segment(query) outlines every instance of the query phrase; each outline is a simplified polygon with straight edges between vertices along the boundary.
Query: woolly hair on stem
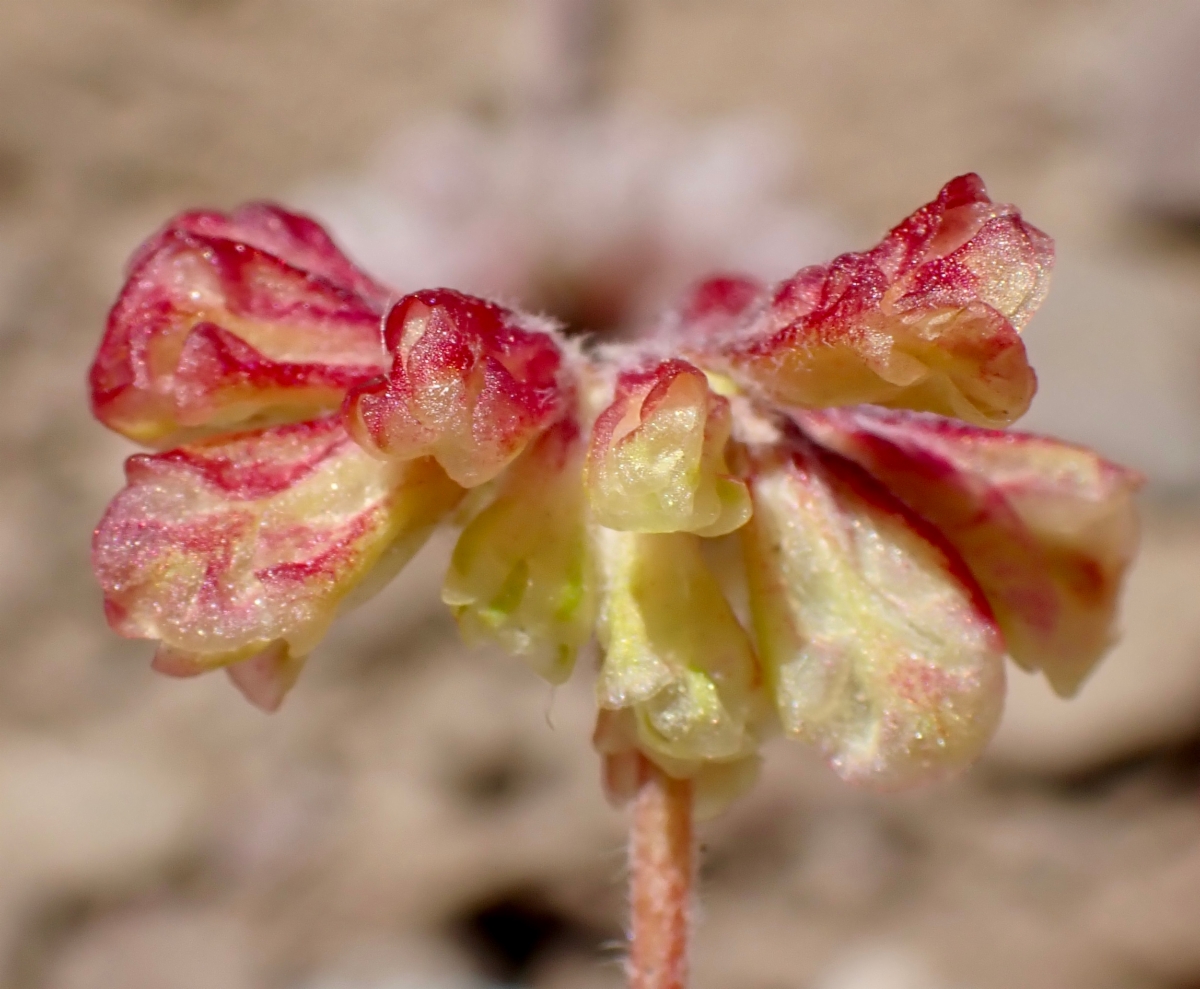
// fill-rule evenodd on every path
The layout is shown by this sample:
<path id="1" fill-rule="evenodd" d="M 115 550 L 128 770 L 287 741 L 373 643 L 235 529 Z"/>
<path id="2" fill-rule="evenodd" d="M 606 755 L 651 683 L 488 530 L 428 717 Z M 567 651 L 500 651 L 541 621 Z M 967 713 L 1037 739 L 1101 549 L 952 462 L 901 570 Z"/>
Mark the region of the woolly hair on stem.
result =
<path id="1" fill-rule="evenodd" d="M 688 944 L 690 927 L 694 865 L 693 810 L 693 783 L 671 778 L 642 756 L 639 760 L 639 784 L 634 802 L 629 854 L 631 878 L 630 930 L 627 972 L 631 989 L 685 989 L 688 975 Z"/>

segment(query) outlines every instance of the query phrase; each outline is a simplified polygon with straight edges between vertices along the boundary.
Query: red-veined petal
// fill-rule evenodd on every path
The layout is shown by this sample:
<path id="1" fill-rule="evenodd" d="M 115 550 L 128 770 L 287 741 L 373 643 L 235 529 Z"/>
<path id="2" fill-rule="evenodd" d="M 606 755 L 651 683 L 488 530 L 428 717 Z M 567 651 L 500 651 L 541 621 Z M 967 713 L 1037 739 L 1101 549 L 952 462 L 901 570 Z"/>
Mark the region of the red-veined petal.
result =
<path id="1" fill-rule="evenodd" d="M 1044 297 L 1053 260 L 1051 239 L 1024 221 L 1015 207 L 991 203 L 978 176 L 966 175 L 947 183 L 937 198 L 896 227 L 871 252 L 844 254 L 830 263 L 806 268 L 777 288 L 770 301 L 753 309 L 739 327 L 700 344 L 706 356 L 775 403 L 814 408 L 867 402 L 937 412 L 984 425 L 1005 425 L 1026 412 L 1037 385 L 1018 332 Z"/>
<path id="2" fill-rule="evenodd" d="M 388 377 L 357 387 L 346 401 L 350 429 L 362 445 L 382 456 L 401 460 L 428 455 L 435 457 L 453 479 L 469 488 L 491 479 L 518 455 L 525 446 L 555 419 L 565 399 L 560 385 L 561 353 L 553 338 L 541 326 L 498 305 L 448 289 L 434 289 L 408 295 L 391 310 L 386 322 L 385 339 L 393 361 Z"/>
<path id="3" fill-rule="evenodd" d="M 290 266 L 317 276 L 368 301 L 377 311 L 383 311 L 396 293 L 373 279 L 349 260 L 321 225 L 307 216 L 290 211 L 270 202 L 260 201 L 243 204 L 228 214 L 211 210 L 194 210 L 177 215 L 159 233 L 140 247 L 129 262 L 131 270 L 158 247 L 161 240 L 176 232 L 241 243 L 278 258 Z"/>
<path id="4" fill-rule="evenodd" d="M 755 516 L 743 531 L 751 605 L 760 656 L 767 671 L 783 727 L 790 736 L 817 743 L 843 778 L 894 789 L 942 777 L 974 761 L 997 725 L 1004 698 L 1003 641 L 986 603 L 962 561 L 929 527 L 849 462 L 818 452 L 797 439 L 796 444 L 759 455 L 750 474 Z"/>
<path id="5" fill-rule="evenodd" d="M 421 544 L 435 523 L 454 507 L 464 492 L 429 458 L 394 465 L 374 459 L 355 444 L 336 417 L 198 443 L 163 453 L 131 456 L 126 465 L 127 487 L 116 496 L 95 532 L 92 563 L 104 592 L 109 623 L 121 634 L 160 642 L 159 669 L 184 676 L 270 654 L 234 676 L 243 690 L 269 699 L 269 681 L 288 676 L 292 664 L 314 647 L 348 594 L 363 590 L 364 578 L 393 573 Z"/>
<path id="6" fill-rule="evenodd" d="M 216 213 L 183 214 L 136 253 L 128 279 L 109 316 L 107 329 L 90 372 L 93 412 L 104 424 L 139 442 L 163 447 L 214 433 L 309 418 L 338 407 L 351 386 L 381 374 L 387 366 L 380 333 L 382 290 L 358 273 L 311 220 L 259 205 L 226 217 Z"/>
<path id="7" fill-rule="evenodd" d="M 1071 695 L 1111 643 L 1121 583 L 1137 547 L 1137 522 L 1133 496 L 1143 480 L 1137 473 L 1110 463 L 1088 449 L 1035 435 L 979 429 L 939 417 L 864 406 L 797 413 L 798 424 L 818 442 L 857 462 L 918 513 L 937 526 L 961 554 L 991 602 L 1013 659 L 1029 670 L 1041 669 L 1058 692 Z"/>

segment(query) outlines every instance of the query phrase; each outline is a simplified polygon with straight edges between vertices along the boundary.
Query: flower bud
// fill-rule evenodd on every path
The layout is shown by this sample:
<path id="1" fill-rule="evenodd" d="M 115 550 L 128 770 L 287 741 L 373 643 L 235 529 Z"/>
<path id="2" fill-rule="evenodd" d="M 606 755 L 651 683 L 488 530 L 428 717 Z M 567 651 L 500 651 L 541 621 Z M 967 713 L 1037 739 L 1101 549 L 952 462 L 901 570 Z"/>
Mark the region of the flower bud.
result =
<path id="1" fill-rule="evenodd" d="M 640 534 L 597 528 L 594 536 L 602 591 L 597 633 L 604 656 L 598 683 L 599 706 L 612 710 L 632 708 L 636 716 L 639 744 L 653 759 L 726 761 L 752 754 L 757 744 L 755 730 L 761 702 L 761 678 L 751 644 L 702 559 L 698 538 L 688 533 Z"/>
<path id="2" fill-rule="evenodd" d="M 615 399 L 599 416 L 593 429 L 588 457 L 586 485 L 595 519 L 607 528 L 646 533 L 691 532 L 710 537 L 725 534 L 744 524 L 751 510 L 746 485 L 732 474 L 726 462 L 726 448 L 732 427 L 729 401 L 710 390 L 704 373 L 686 362 L 671 359 L 644 371 L 625 372 L 618 377 Z"/>
<path id="3" fill-rule="evenodd" d="M 495 499 L 465 527 L 457 542 L 443 589 L 443 600 L 453 608 L 464 637 L 468 642 L 494 640 L 512 654 L 520 655 L 553 684 L 569 677 L 579 648 L 591 637 L 594 617 L 594 579 L 590 557 L 582 479 L 583 441 L 573 420 L 562 420 L 537 439 L 502 477 Z"/>
<path id="4" fill-rule="evenodd" d="M 642 743 L 640 736 L 638 715 L 632 708 L 618 710 L 599 710 L 592 743 L 602 760 L 602 785 L 608 801 L 618 808 L 635 798 L 641 777 L 640 763 L 643 755 L 673 778 L 690 780 L 693 785 L 693 799 L 695 818 L 702 821 L 716 816 L 727 808 L 734 800 L 750 790 L 758 777 L 762 760 L 756 753 L 726 760 L 700 759 L 674 759 Z"/>

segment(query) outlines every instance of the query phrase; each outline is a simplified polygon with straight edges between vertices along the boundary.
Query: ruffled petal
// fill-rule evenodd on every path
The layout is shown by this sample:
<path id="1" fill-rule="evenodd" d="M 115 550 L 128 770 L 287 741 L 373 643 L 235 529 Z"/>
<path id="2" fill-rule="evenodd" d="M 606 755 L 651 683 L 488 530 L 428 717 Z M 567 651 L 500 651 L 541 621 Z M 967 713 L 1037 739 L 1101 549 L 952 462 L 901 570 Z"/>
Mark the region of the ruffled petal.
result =
<path id="1" fill-rule="evenodd" d="M 1112 642 L 1120 587 L 1138 545 L 1134 494 L 1143 481 L 1139 474 L 1106 461 L 1090 450 L 1043 437 L 974 428 L 943 418 L 864 406 L 797 413 L 798 424 L 818 442 L 857 462 L 917 512 L 938 527 L 961 554 L 990 601 L 1012 657 L 1026 669 L 1043 671 L 1057 693 L 1071 695 Z"/>
<path id="2" fill-rule="evenodd" d="M 172 219 L 160 233 L 145 243 L 132 257 L 129 266 L 133 270 L 166 239 L 176 232 L 241 243 L 273 256 L 293 267 L 317 276 L 329 283 L 364 299 L 380 312 L 386 309 L 388 301 L 397 297 L 395 292 L 371 278 L 348 259 L 320 224 L 306 216 L 292 212 L 270 202 L 251 202 L 237 208 L 228 214 L 209 210 L 188 211 Z"/>
<path id="3" fill-rule="evenodd" d="M 868 252 L 844 254 L 828 264 L 806 268 L 782 285 L 731 332 L 708 334 L 702 356 L 727 368 L 745 384 L 775 403 L 814 408 L 867 402 L 936 412 L 983 425 L 1006 425 L 1027 411 L 1037 385 L 1018 332 L 1045 296 L 1054 255 L 1051 239 L 1024 221 L 1015 207 L 991 203 L 978 176 L 968 174 L 948 183 L 939 196 L 891 231 L 881 244 Z"/>
<path id="4" fill-rule="evenodd" d="M 957 555 L 920 520 L 848 462 L 822 454 L 798 440 L 796 446 L 766 453 L 755 463 L 751 481 L 755 516 L 743 532 L 752 611 L 759 648 L 785 732 L 819 745 L 842 778 L 895 789 L 947 775 L 975 760 L 997 725 L 1004 697 L 1003 642 L 985 601 Z"/>
<path id="5" fill-rule="evenodd" d="M 584 447 L 577 424 L 565 419 L 544 433 L 503 475 L 496 498 L 464 528 L 455 548 L 443 590 L 443 600 L 454 609 L 463 637 L 469 642 L 494 640 L 511 653 L 522 656 L 549 681 L 559 684 L 570 675 L 579 649 L 591 638 L 595 609 L 595 593 L 586 522 L 586 507 L 581 476 Z"/>
<path id="6" fill-rule="evenodd" d="M 158 446 L 173 445 L 215 433 L 310 418 L 337 408 L 351 386 L 381 374 L 387 363 L 380 336 L 382 290 L 354 268 L 313 221 L 260 204 L 231 214 L 191 213 L 178 217 L 136 254 L 126 283 L 109 316 L 106 332 L 90 372 L 93 412 L 105 425 L 137 441 Z"/>
<path id="7" fill-rule="evenodd" d="M 1000 313 L 1020 331 L 1047 296 L 1054 259 L 1053 239 L 1023 220 L 1016 206 L 991 202 L 981 178 L 971 172 L 947 182 L 935 200 L 921 208 L 896 227 L 868 254 L 888 280 L 895 310 L 899 312 L 933 304 L 960 306 L 978 301 Z"/>
<path id="8" fill-rule="evenodd" d="M 745 482 L 732 475 L 725 459 L 731 428 L 730 402 L 710 390 L 704 373 L 682 360 L 669 360 L 643 371 L 624 372 L 617 380 L 615 400 L 599 415 L 593 428 L 587 463 L 586 483 L 594 518 L 607 528 L 648 533 L 686 531 L 709 537 L 725 534 L 744 524 L 751 511 Z"/>
<path id="9" fill-rule="evenodd" d="M 749 641 L 701 556 L 699 537 L 686 533 L 642 534 L 598 528 L 594 535 L 601 589 L 597 634 L 604 654 L 598 685 L 599 706 L 608 710 L 634 709 L 640 746 L 649 758 L 668 763 L 677 776 L 684 771 L 679 767 L 706 760 L 728 761 L 753 754 L 762 679 Z"/>
<path id="10" fill-rule="evenodd" d="M 364 577 L 393 573 L 419 547 L 435 523 L 454 507 L 464 494 L 431 459 L 398 465 L 381 462 L 359 449 L 335 416 L 319 420 L 242 434 L 223 441 L 208 441 L 159 454 L 133 456 L 126 463 L 127 486 L 113 501 L 93 536 L 93 565 L 103 590 L 110 625 L 125 636 L 159 641 L 157 669 L 184 676 L 258 657 L 254 665 L 237 670 L 234 681 L 266 707 L 299 661 L 317 642 L 351 590 L 363 591 Z"/>
<path id="11" fill-rule="evenodd" d="M 558 346 L 545 327 L 490 302 L 445 289 L 416 292 L 403 299 L 389 312 L 384 338 L 394 361 L 387 378 L 358 386 L 346 400 L 351 431 L 363 446 L 382 456 L 400 460 L 433 455 L 454 480 L 470 488 L 493 478 L 557 417 L 566 399 L 560 383 L 562 360 Z"/>

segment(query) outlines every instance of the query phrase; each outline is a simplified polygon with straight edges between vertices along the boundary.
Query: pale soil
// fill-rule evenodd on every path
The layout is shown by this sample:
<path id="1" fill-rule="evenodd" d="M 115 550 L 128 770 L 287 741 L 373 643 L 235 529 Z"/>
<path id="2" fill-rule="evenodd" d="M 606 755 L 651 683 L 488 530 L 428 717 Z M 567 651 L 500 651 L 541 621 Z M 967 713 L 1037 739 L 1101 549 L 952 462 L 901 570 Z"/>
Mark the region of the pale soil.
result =
<path id="1" fill-rule="evenodd" d="M 126 445 L 88 420 L 81 381 L 129 249 L 171 211 L 351 180 L 385 136 L 435 113 L 494 111 L 510 75 L 511 4 L 458 0 L 7 0 L 0 16 L 0 455 L 0 984 L 17 989 L 214 989 L 469 986 L 492 977 L 551 987 L 619 986 L 623 819 L 598 796 L 586 677 L 554 694 L 513 662 L 460 648 L 435 599 L 440 540 L 382 597 L 341 625 L 278 717 L 255 713 L 219 678 L 177 684 L 150 675 L 146 651 L 107 632 L 87 564 L 89 530 L 118 484 Z M 764 109 L 804 155 L 793 190 L 830 213 L 856 247 L 961 170 L 979 168 L 998 195 L 1017 202 L 1064 247 L 1062 290 L 1030 333 L 1046 394 L 1033 419 L 1137 463 L 1151 474 L 1145 560 L 1130 589 L 1126 640 L 1111 665 L 1068 707 L 1021 678 L 994 754 L 965 780 L 931 793 L 883 799 L 847 790 L 798 747 L 773 746 L 763 783 L 733 811 L 705 827 L 697 989 L 1192 989 L 1200 984 L 1200 509 L 1198 298 L 1200 259 L 1184 207 L 1169 225 L 1138 218 L 1116 93 L 1136 106 L 1141 73 L 1122 6 L 1081 0 L 1027 3 L 632 0 L 620 5 L 603 77 L 610 98 L 695 120 Z"/>

